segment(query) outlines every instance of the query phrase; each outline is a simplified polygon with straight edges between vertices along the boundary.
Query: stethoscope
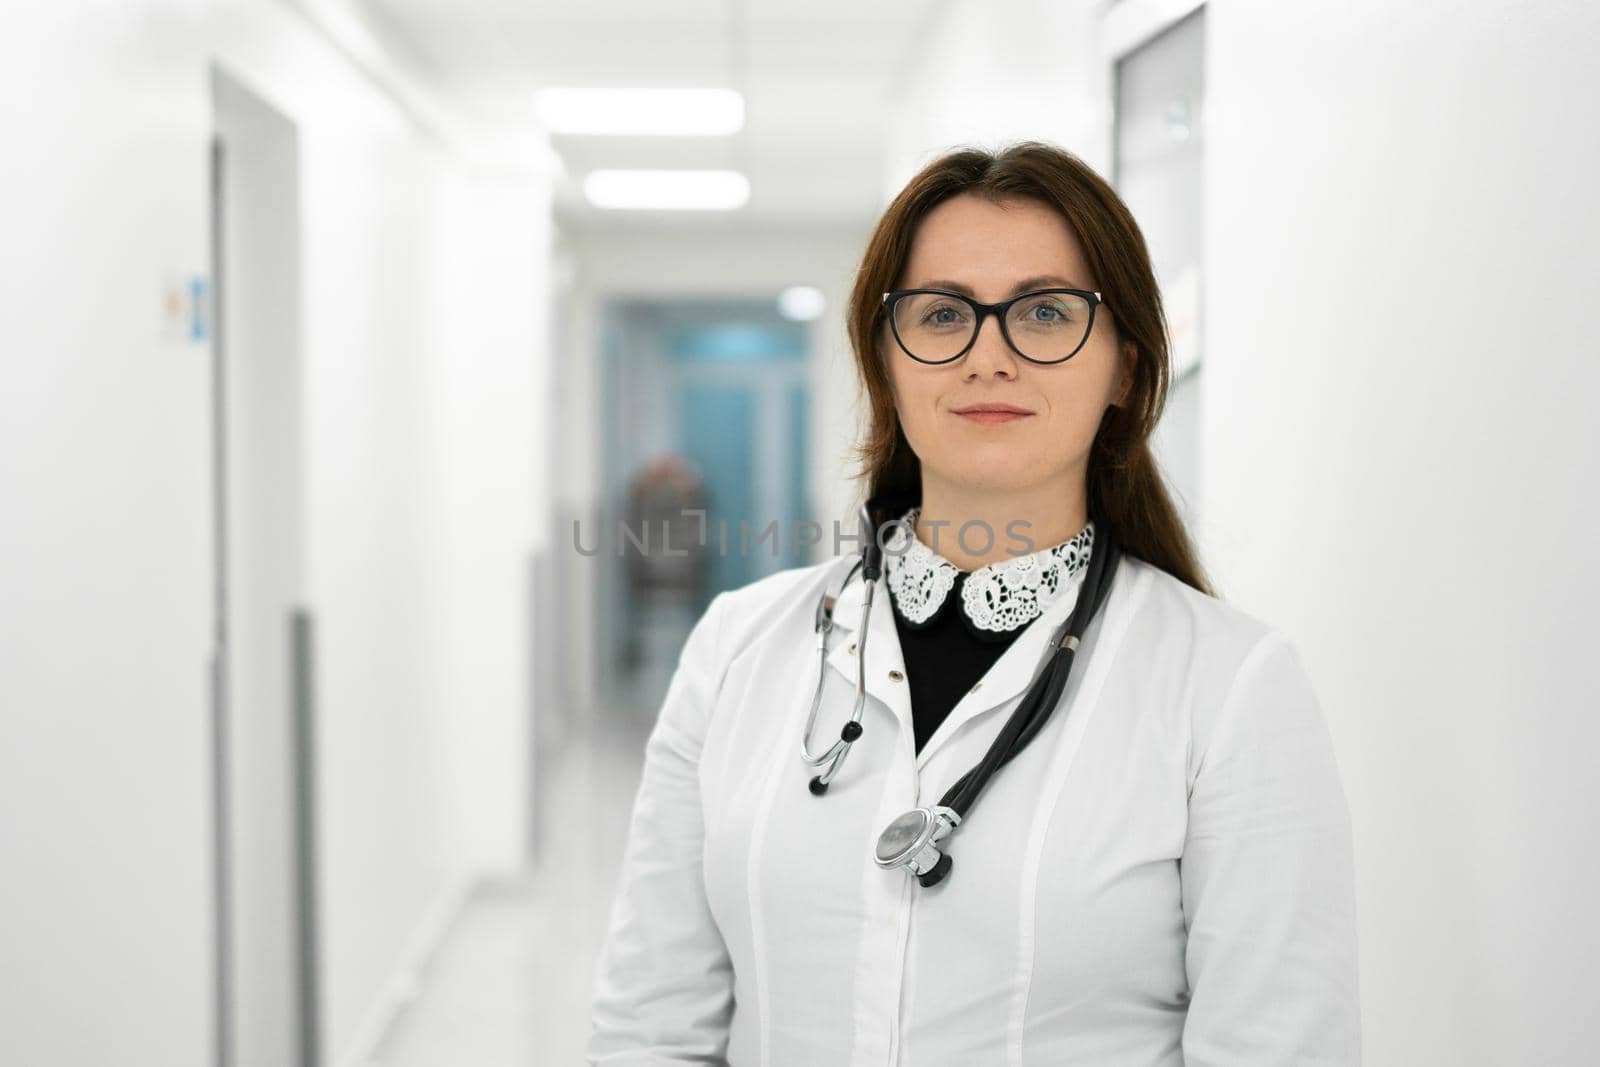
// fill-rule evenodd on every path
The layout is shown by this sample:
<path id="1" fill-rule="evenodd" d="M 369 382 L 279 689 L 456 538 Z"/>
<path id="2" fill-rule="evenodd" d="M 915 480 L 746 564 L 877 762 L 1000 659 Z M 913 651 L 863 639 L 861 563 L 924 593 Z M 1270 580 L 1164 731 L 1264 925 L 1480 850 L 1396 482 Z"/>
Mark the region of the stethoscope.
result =
<path id="1" fill-rule="evenodd" d="M 1053 652 L 979 763 L 954 783 L 937 804 L 916 808 L 894 819 L 880 835 L 873 853 L 876 864 L 887 871 L 904 866 L 925 888 L 938 884 L 948 875 L 954 861 L 938 845 L 958 827 L 993 774 L 1028 745 L 1046 724 L 1062 694 L 1083 634 L 1109 592 L 1122 552 L 1102 523 L 1096 529 L 1096 544 L 1072 613 L 1051 640 Z M 874 591 L 882 574 L 881 528 L 872 518 L 880 500 L 867 500 L 858 513 L 861 554 L 841 583 L 838 595 L 824 591 L 817 604 L 814 625 L 818 638 L 819 674 L 799 750 L 807 766 L 827 768 L 809 780 L 809 790 L 818 797 L 824 795 L 864 730 L 861 721 L 866 699 L 866 644 Z M 833 609 L 839 595 L 858 572 L 866 587 L 858 631 L 856 694 L 851 716 L 833 745 L 818 756 L 810 752 L 809 741 L 819 708 L 826 671 L 828 637 L 833 627 Z"/>

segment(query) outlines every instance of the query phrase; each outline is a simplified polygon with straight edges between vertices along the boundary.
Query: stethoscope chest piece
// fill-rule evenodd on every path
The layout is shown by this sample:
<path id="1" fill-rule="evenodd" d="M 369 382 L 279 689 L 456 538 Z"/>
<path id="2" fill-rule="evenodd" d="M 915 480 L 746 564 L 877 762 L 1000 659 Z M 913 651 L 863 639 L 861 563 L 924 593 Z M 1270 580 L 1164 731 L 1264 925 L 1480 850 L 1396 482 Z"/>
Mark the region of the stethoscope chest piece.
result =
<path id="1" fill-rule="evenodd" d="M 941 881 L 952 865 L 950 857 L 941 853 L 936 845 L 960 823 L 960 815 L 949 807 L 940 805 L 931 807 L 920 807 L 899 816 L 881 833 L 876 846 L 874 858 L 877 865 L 883 869 L 906 868 L 926 887 Z"/>

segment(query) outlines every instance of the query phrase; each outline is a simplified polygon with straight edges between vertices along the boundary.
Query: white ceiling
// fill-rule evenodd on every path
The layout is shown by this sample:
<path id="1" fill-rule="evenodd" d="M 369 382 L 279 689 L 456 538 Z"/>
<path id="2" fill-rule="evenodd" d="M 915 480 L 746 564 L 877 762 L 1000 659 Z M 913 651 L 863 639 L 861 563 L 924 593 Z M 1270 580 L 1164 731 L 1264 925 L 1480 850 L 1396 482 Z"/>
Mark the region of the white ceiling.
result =
<path id="1" fill-rule="evenodd" d="M 485 128 L 513 132 L 533 126 L 532 93 L 543 86 L 733 87 L 746 93 L 746 127 L 731 138 L 551 137 L 566 169 L 557 189 L 556 212 L 563 225 L 578 230 L 642 225 L 753 228 L 864 224 L 881 212 L 886 124 L 901 74 L 949 0 L 897 0 L 893 4 L 838 0 L 357 0 L 365 19 L 455 108 Z M 753 183 L 750 202 L 735 213 L 604 212 L 584 204 L 577 184 L 588 171 L 602 167 L 737 168 Z"/>

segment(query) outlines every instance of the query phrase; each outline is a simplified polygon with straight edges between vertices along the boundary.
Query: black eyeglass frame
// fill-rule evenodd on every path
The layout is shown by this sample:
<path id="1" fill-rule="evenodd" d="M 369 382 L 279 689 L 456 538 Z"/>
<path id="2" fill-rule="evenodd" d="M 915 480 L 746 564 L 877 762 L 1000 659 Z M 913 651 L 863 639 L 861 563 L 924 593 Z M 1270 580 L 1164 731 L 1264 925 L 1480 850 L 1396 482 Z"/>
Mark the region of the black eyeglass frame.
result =
<path id="1" fill-rule="evenodd" d="M 1066 288 L 1049 288 L 1022 293 L 1002 302 L 985 304 L 963 294 L 937 289 L 914 289 L 885 292 L 882 298 L 882 307 L 897 343 L 903 352 L 915 361 L 927 365 L 945 365 L 962 359 L 975 344 L 986 317 L 992 313 L 997 317 L 1003 338 L 1020 358 L 1037 365 L 1058 365 L 1074 357 L 1082 348 L 1092 334 L 1096 310 L 1104 302 L 1100 292 Z M 1085 298 L 1089 304 L 1089 316 L 1083 337 L 1071 353 L 1057 360 L 1038 360 L 1023 353 L 1010 336 L 1007 326 L 1006 313 L 1013 304 L 1030 297 L 1055 293 L 1066 293 Z M 919 294 L 932 294 L 948 296 L 964 302 L 973 309 L 977 317 L 971 339 L 959 353 L 942 360 L 929 360 L 916 356 L 900 337 L 894 313 L 895 304 L 903 297 Z"/>

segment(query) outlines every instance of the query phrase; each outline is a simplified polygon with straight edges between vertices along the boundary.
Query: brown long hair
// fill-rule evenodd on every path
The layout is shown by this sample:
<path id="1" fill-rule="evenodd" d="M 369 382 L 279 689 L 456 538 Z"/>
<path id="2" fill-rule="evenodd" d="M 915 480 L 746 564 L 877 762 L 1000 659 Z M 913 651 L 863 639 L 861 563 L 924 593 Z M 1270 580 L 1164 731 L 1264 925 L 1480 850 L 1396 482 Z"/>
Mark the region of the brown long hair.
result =
<path id="1" fill-rule="evenodd" d="M 1131 213 L 1112 187 L 1075 155 L 1047 143 L 1025 140 L 996 152 L 963 147 L 934 160 L 911 179 L 886 210 L 870 238 L 853 287 L 847 312 L 848 330 L 869 410 L 866 438 L 854 451 L 868 499 L 879 496 L 920 496 L 922 471 L 897 419 L 890 382 L 879 347 L 883 292 L 893 289 L 905 267 L 916 226 L 934 206 L 958 194 L 974 193 L 995 201 L 1029 197 L 1057 210 L 1075 233 L 1114 322 L 1121 343 L 1133 356 L 1133 381 L 1124 403 L 1107 410 L 1092 445 L 1087 474 L 1088 512 L 1093 521 L 1111 531 L 1124 551 L 1165 571 L 1201 592 L 1215 596 L 1148 444 L 1163 411 L 1171 376 L 1168 329 L 1145 241 Z"/>

